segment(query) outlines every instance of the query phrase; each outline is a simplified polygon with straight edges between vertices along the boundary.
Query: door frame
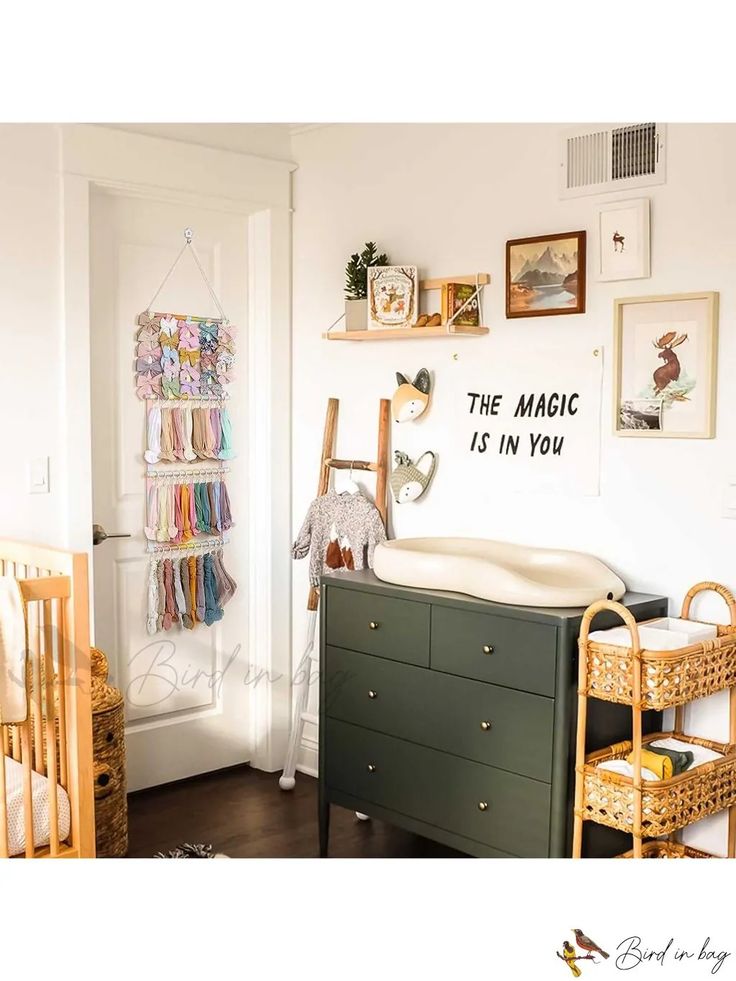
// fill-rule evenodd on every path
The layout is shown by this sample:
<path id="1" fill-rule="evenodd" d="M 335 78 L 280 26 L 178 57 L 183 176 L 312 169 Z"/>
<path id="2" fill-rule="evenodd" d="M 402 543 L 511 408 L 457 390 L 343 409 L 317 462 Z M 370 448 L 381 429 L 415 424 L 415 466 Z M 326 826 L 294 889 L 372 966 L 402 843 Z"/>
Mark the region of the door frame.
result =
<path id="1" fill-rule="evenodd" d="M 247 346 L 248 378 L 248 460 L 249 503 L 247 528 L 248 562 L 249 723 L 252 766 L 272 772 L 283 766 L 291 714 L 291 577 L 290 572 L 291 448 L 291 173 L 297 165 L 88 125 L 59 126 L 62 190 L 61 243 L 63 259 L 63 380 L 60 413 L 63 420 L 65 476 L 62 499 L 67 522 L 65 547 L 93 555 L 90 534 L 92 520 L 91 400 L 90 383 L 90 203 L 94 187 L 113 189 L 141 198 L 197 206 L 248 217 L 248 329 L 240 334 Z"/>

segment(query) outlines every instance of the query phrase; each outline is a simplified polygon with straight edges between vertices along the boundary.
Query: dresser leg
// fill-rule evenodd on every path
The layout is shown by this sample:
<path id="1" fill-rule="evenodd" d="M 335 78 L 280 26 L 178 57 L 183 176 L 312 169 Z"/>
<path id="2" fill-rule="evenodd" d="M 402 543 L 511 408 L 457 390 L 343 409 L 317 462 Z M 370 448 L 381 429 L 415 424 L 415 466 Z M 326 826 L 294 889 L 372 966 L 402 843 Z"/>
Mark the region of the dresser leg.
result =
<path id="1" fill-rule="evenodd" d="M 330 819 L 330 806 L 329 802 L 320 798 L 319 807 L 319 840 L 320 858 L 328 858 L 329 827 Z"/>

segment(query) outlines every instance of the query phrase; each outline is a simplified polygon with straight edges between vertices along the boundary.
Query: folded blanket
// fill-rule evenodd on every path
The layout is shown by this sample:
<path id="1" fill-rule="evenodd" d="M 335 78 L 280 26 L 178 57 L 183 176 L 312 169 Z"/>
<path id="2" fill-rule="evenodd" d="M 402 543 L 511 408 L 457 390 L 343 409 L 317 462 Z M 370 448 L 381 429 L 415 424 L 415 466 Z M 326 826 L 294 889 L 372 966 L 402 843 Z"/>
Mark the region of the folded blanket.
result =
<path id="1" fill-rule="evenodd" d="M 654 773 L 658 779 L 663 780 L 671 778 L 674 773 L 673 760 L 667 754 L 668 751 L 661 751 L 661 753 L 657 753 L 642 749 L 641 757 L 642 767 L 646 768 Z M 626 757 L 626 763 L 633 764 L 634 755 L 633 752 Z"/>
<path id="2" fill-rule="evenodd" d="M 0 576 L 0 724 L 20 723 L 26 720 L 28 713 L 28 703 L 26 683 L 26 671 L 27 649 L 25 610 L 21 593 L 17 582 L 13 576 Z"/>
<path id="3" fill-rule="evenodd" d="M 691 750 L 684 751 L 680 751 L 664 748 L 650 744 L 649 751 L 653 754 L 669 757 L 672 762 L 672 766 L 673 770 L 672 775 L 676 776 L 690 768 L 694 761 L 694 754 Z"/>
<path id="4" fill-rule="evenodd" d="M 676 775 L 713 760 L 722 758 L 722 754 L 694 743 L 688 743 L 672 737 L 667 737 L 648 743 L 642 750 L 642 763 L 641 776 L 644 781 L 657 781 L 668 777 L 663 775 L 666 771 L 657 760 L 666 759 L 673 765 L 669 776 Z M 607 770 L 633 779 L 634 769 L 631 762 L 633 753 L 625 759 L 613 759 L 598 764 L 597 768 Z"/>

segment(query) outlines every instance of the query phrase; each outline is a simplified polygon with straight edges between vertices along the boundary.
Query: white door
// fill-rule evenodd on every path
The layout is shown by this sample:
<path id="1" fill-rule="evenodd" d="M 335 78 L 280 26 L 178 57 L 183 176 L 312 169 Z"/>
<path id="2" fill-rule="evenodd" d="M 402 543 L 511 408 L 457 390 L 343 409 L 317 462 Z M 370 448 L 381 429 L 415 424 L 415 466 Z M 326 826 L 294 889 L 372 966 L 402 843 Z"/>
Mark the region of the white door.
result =
<path id="1" fill-rule="evenodd" d="M 93 549 L 95 644 L 109 656 L 112 682 L 125 694 L 129 789 L 134 790 L 245 762 L 249 759 L 248 664 L 247 555 L 246 411 L 247 217 L 96 189 L 91 201 L 91 359 L 93 515 L 109 534 L 130 534 L 130 538 L 109 538 Z M 146 632 L 148 555 L 143 531 L 145 510 L 145 403 L 135 395 L 134 362 L 137 323 L 184 242 L 184 228 L 193 228 L 195 249 L 230 321 L 237 326 L 236 368 L 230 403 L 235 452 L 227 479 L 235 525 L 224 551 L 225 565 L 239 586 L 220 623 L 186 630 L 176 627 L 152 636 Z M 158 311 L 215 317 L 219 315 L 191 255 L 185 253 L 153 307 Z"/>

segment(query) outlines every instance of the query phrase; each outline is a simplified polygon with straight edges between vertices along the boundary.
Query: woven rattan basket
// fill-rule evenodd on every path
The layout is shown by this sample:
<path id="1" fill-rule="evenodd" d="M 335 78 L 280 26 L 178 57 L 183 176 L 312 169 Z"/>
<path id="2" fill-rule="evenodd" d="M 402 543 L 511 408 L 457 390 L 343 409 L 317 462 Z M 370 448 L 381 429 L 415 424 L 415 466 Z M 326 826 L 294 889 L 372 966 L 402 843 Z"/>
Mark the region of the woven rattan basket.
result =
<path id="1" fill-rule="evenodd" d="M 716 856 L 684 844 L 667 840 L 656 840 L 643 844 L 641 858 L 663 858 L 680 859 L 684 858 L 701 859 L 707 859 L 716 858 Z M 634 858 L 634 852 L 632 850 L 615 857 L 625 859 Z"/>
<path id="2" fill-rule="evenodd" d="M 677 732 L 652 734 L 643 738 L 643 747 L 655 740 L 669 737 L 708 748 L 722 754 L 721 758 L 700 765 L 670 779 L 658 781 L 641 781 L 642 806 L 641 837 L 654 837 L 667 835 L 736 803 L 736 745 L 719 743 Z M 621 760 L 632 754 L 632 741 L 624 741 L 588 755 L 584 766 L 582 818 L 633 834 L 635 791 L 632 778 L 599 768 L 598 764 L 611 760 Z"/>
<path id="3" fill-rule="evenodd" d="M 123 857 L 127 853 L 128 839 L 126 760 L 124 729 L 124 702 L 121 692 L 108 683 L 108 661 L 102 650 L 91 648 L 92 664 L 93 757 L 94 773 L 96 840 L 97 857 Z"/>
<path id="4" fill-rule="evenodd" d="M 728 589 L 717 583 L 703 582 L 693 587 L 685 597 L 681 617 L 688 620 L 692 599 L 700 592 L 713 589 L 723 597 L 729 608 L 731 624 L 727 626 L 716 624 L 718 635 L 716 639 L 702 642 L 674 651 L 638 651 L 641 667 L 641 709 L 646 710 L 662 710 L 696 700 L 736 685 L 736 601 Z M 632 705 L 634 673 L 637 660 L 635 649 L 588 641 L 589 620 L 582 625 L 579 656 L 587 658 L 586 694 L 590 697 L 628 705 Z M 639 646 L 638 631 L 632 617 L 630 626 L 634 648 Z"/>

